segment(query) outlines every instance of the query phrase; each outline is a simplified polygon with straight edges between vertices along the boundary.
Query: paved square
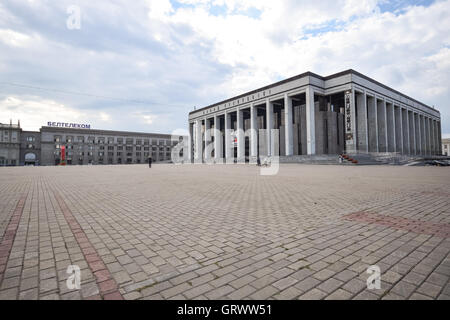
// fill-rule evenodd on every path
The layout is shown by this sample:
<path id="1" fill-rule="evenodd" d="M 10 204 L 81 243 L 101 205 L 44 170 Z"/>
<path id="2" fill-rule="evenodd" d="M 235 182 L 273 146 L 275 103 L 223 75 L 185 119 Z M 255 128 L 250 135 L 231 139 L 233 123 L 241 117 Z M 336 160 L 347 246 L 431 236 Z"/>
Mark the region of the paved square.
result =
<path id="1" fill-rule="evenodd" d="M 450 299 L 450 170 L 446 168 L 428 167 L 292 165 L 285 164 L 276 176 L 260 176 L 258 167 L 246 165 L 154 165 L 151 170 L 146 165 L 0 168 L 0 299 Z M 377 265 L 381 271 L 381 289 L 367 289 L 367 267 Z M 66 272 L 69 265 L 79 266 L 81 273 L 81 289 L 68 289 L 67 280 L 74 275 Z"/>

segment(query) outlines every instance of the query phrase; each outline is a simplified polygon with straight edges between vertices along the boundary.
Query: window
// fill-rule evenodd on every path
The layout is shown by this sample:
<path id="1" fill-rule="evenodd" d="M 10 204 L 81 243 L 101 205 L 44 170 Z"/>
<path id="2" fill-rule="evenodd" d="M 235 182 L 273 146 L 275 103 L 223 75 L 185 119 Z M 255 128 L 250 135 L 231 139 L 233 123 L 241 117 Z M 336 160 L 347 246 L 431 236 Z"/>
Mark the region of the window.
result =
<path id="1" fill-rule="evenodd" d="M 61 142 L 61 137 L 59 136 L 55 136 L 54 138 L 54 142 Z"/>
<path id="2" fill-rule="evenodd" d="M 123 150 L 123 146 L 119 146 L 118 145 L 117 150 Z"/>
<path id="3" fill-rule="evenodd" d="M 133 144 L 133 139 L 131 138 L 127 138 L 126 140 L 126 144 L 129 145 L 129 144 Z"/>
<path id="4" fill-rule="evenodd" d="M 28 136 L 26 139 L 26 141 L 30 142 L 34 142 L 35 141 L 35 137 L 31 136 Z"/>
<path id="5" fill-rule="evenodd" d="M 108 144 L 114 144 L 114 138 L 113 137 L 109 137 L 108 140 Z"/>
<path id="6" fill-rule="evenodd" d="M 105 138 L 103 137 L 99 137 L 98 140 L 99 145 L 100 144 L 104 144 L 105 142 Z"/>
<path id="7" fill-rule="evenodd" d="M 132 153 L 127 153 L 127 157 L 132 157 Z"/>
<path id="8" fill-rule="evenodd" d="M 147 139 L 145 140 L 144 141 L 144 145 L 149 145 L 149 140 Z"/>
<path id="9" fill-rule="evenodd" d="M 132 151 L 133 149 L 133 147 L 131 146 L 127 146 L 126 149 L 126 151 Z"/>
<path id="10" fill-rule="evenodd" d="M 117 152 L 117 156 L 119 156 L 119 158 L 122 154 L 122 152 Z"/>
<path id="11" fill-rule="evenodd" d="M 114 150 L 114 146 L 108 146 L 108 150 L 110 151 Z"/>
<path id="12" fill-rule="evenodd" d="M 141 151 L 141 147 L 140 146 L 136 146 L 136 151 Z"/>
<path id="13" fill-rule="evenodd" d="M 93 156 L 93 152 L 89 151 L 91 152 L 88 152 L 88 156 Z"/>
<path id="14" fill-rule="evenodd" d="M 141 157 L 141 152 L 136 152 L 136 157 Z"/>
<path id="15" fill-rule="evenodd" d="M 78 136 L 77 138 L 77 142 L 82 143 L 84 143 L 84 137 L 82 136 Z"/>
<path id="16" fill-rule="evenodd" d="M 123 144 L 123 138 L 117 138 L 117 143 L 119 144 Z"/>
<path id="17" fill-rule="evenodd" d="M 78 152 L 79 156 L 84 156 L 84 152 L 79 152 L 79 154 Z"/>
<path id="18" fill-rule="evenodd" d="M 56 144 L 55 147 L 55 149 L 60 149 L 61 145 L 60 144 Z"/>
<path id="19" fill-rule="evenodd" d="M 28 144 L 27 147 L 29 149 L 34 149 L 34 145 L 32 144 Z"/>
<path id="20" fill-rule="evenodd" d="M 88 143 L 94 143 L 94 139 L 96 139 L 92 136 L 89 136 L 88 139 Z"/>
<path id="21" fill-rule="evenodd" d="M 104 150 L 105 148 L 103 145 L 99 147 L 100 150 Z"/>
<path id="22" fill-rule="evenodd" d="M 66 139 L 67 144 L 68 143 L 72 143 L 73 139 L 73 137 L 71 136 L 67 136 Z"/>
<path id="23" fill-rule="evenodd" d="M 136 140 L 136 145 L 141 145 L 142 144 L 142 140 Z"/>
<path id="24" fill-rule="evenodd" d="M 98 155 L 100 157 L 102 157 L 104 154 L 104 152 L 99 152 Z"/>

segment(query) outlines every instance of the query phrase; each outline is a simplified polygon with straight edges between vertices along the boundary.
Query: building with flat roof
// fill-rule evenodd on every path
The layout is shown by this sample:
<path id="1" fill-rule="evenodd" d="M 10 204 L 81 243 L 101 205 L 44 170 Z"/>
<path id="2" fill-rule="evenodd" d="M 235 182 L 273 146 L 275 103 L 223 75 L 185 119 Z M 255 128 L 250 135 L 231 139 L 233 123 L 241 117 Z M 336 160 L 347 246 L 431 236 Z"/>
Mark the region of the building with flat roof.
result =
<path id="1" fill-rule="evenodd" d="M 189 113 L 190 155 L 194 162 L 224 161 L 231 162 L 256 161 L 257 157 L 312 155 L 352 153 L 394 153 L 414 156 L 441 155 L 441 121 L 439 111 L 353 70 L 347 70 L 325 77 L 309 72 L 240 95 L 208 106 Z"/>
<path id="2" fill-rule="evenodd" d="M 9 165 L 13 166 L 19 164 L 20 160 L 20 137 L 21 131 L 20 126 L 20 122 L 17 124 L 13 124 L 11 120 L 9 124 L 4 124 L 0 123 L 0 166 L 4 166 Z"/>
<path id="3" fill-rule="evenodd" d="M 24 131 L 20 128 L 20 124 L 0 125 L 0 166 L 31 165 L 57 165 L 61 163 L 63 148 L 65 155 L 65 164 L 70 165 L 99 164 L 133 164 L 146 163 L 150 156 L 154 162 L 170 161 L 172 149 L 179 141 L 181 137 L 166 134 L 131 132 L 91 129 L 75 125 L 53 127 L 50 122 L 48 126 L 42 126 L 39 131 Z"/>
<path id="4" fill-rule="evenodd" d="M 450 156 L 450 138 L 446 138 L 448 139 L 442 139 L 442 144 L 441 149 L 442 151 L 442 155 L 449 156 Z"/>

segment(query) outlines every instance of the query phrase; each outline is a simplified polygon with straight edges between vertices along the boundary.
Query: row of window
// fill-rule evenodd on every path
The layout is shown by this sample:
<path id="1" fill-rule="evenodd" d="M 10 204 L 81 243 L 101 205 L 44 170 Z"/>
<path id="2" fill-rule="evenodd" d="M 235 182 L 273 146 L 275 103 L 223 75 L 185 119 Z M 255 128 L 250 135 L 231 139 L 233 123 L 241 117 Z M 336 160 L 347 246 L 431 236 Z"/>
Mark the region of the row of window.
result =
<path id="1" fill-rule="evenodd" d="M 139 157 L 145 156 L 143 157 L 148 157 L 150 153 L 148 152 L 143 152 L 145 153 L 140 152 L 136 152 L 134 156 Z M 84 156 L 85 154 L 88 156 L 93 156 L 94 152 L 90 151 L 88 152 L 82 152 L 74 153 L 80 156 Z M 107 154 L 104 152 L 99 152 L 96 154 L 100 157 L 102 157 Z M 71 151 L 67 151 L 67 155 L 69 157 L 75 154 Z M 58 151 L 55 151 L 54 154 L 56 156 L 60 156 L 62 152 Z M 119 157 L 120 157 L 125 154 L 122 152 L 118 152 L 115 154 Z M 111 157 L 114 156 L 114 152 L 108 152 L 107 155 Z M 128 157 L 132 157 L 134 153 L 126 153 L 127 158 Z M 172 156 L 170 152 L 166 152 L 165 155 L 168 157 Z M 164 152 L 159 152 L 160 157 L 164 156 Z M 156 156 L 157 152 L 153 152 L 151 156 Z"/>
<path id="2" fill-rule="evenodd" d="M 132 144 L 141 145 L 150 145 L 150 139 L 136 139 L 135 144 L 133 138 L 117 138 L 111 137 L 106 139 L 102 137 L 96 139 L 91 135 L 87 140 L 88 143 L 109 144 L 113 144 L 115 143 L 120 144 L 124 144 L 124 142 L 128 145 Z M 72 142 L 85 143 L 85 136 L 78 136 L 75 141 L 74 136 L 66 136 L 65 143 L 74 143 Z M 59 143 L 63 142 L 62 136 L 54 136 L 54 142 Z M 176 143 L 169 140 L 160 140 L 160 142 L 164 141 L 168 145 L 173 145 Z M 157 139 L 151 139 L 156 143 L 157 143 Z M 115 141 L 116 138 L 116 143 Z"/>
<path id="3" fill-rule="evenodd" d="M 83 158 L 79 158 L 77 163 L 74 158 L 74 160 L 68 159 L 65 164 L 72 165 L 95 164 L 114 164 L 114 159 L 110 158 L 107 159 L 107 163 L 105 163 L 105 159 L 103 158 L 99 158 L 98 161 L 94 161 L 93 159 L 89 159 L 85 162 Z M 146 161 L 145 160 L 137 159 L 134 163 L 132 158 L 126 158 L 125 161 L 122 161 L 122 158 L 118 158 L 117 161 L 118 164 L 123 164 L 121 163 L 127 164 L 131 164 L 135 163 L 138 164 L 142 163 L 146 163 Z M 60 159 L 55 159 L 55 165 L 57 165 L 60 163 Z"/>
<path id="4" fill-rule="evenodd" d="M 130 146 L 126 146 L 125 149 L 127 151 L 133 151 L 133 147 L 136 151 L 149 151 L 151 147 L 146 147 L 136 146 L 134 147 Z M 152 151 L 170 151 L 172 147 L 166 147 L 162 146 L 158 147 L 156 146 L 152 146 Z M 108 146 L 107 149 L 108 151 L 112 151 L 116 150 L 113 148 L 115 148 L 119 151 L 125 150 L 123 146 Z M 68 150 L 73 150 L 75 146 L 71 145 L 67 145 L 66 148 Z M 55 143 L 55 149 L 61 149 L 62 145 L 57 143 L 56 145 Z M 94 149 L 92 145 L 88 146 L 85 147 L 89 150 L 93 150 Z M 79 150 L 83 150 L 84 146 L 83 145 L 79 145 L 77 149 Z M 105 146 L 99 146 L 99 150 L 105 150 Z"/>

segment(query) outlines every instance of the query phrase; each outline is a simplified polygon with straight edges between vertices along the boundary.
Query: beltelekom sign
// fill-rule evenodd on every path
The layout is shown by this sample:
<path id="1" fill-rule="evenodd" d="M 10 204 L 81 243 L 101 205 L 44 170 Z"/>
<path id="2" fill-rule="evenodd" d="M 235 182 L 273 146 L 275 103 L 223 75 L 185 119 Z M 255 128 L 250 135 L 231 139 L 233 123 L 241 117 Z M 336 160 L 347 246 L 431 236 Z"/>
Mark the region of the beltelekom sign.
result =
<path id="1" fill-rule="evenodd" d="M 80 124 L 74 123 L 56 122 L 47 122 L 48 126 L 55 127 L 75 128 L 91 129 L 91 125 L 89 124 Z"/>

